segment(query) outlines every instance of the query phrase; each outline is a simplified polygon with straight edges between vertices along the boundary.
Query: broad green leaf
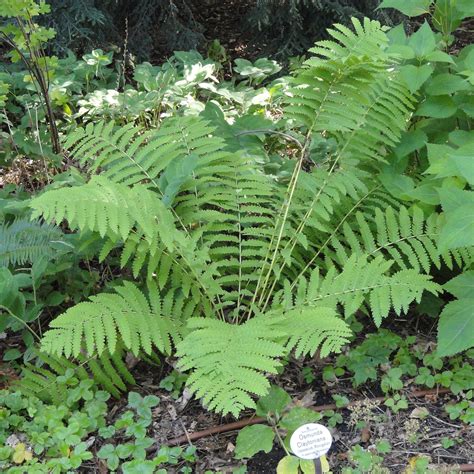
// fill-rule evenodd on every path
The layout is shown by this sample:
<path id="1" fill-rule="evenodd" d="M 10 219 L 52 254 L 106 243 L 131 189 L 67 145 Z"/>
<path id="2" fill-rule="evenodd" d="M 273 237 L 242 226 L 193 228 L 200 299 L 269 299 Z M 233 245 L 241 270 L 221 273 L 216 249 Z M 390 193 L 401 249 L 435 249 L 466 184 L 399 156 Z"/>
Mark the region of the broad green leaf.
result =
<path id="1" fill-rule="evenodd" d="M 298 471 L 300 463 L 300 459 L 294 456 L 288 455 L 283 458 L 279 462 L 276 470 L 277 474 L 298 474 Z"/>
<path id="2" fill-rule="evenodd" d="M 474 2 L 471 0 L 457 0 L 456 5 L 456 9 L 461 13 L 463 18 L 474 16 Z"/>
<path id="3" fill-rule="evenodd" d="M 410 92 L 414 93 L 420 89 L 421 87 L 431 75 L 433 72 L 434 68 L 429 65 L 425 64 L 420 66 L 410 65 L 405 65 L 400 68 L 400 75 L 407 85 L 410 91 Z"/>
<path id="4" fill-rule="evenodd" d="M 469 270 L 471 271 L 466 271 L 448 281 L 444 286 L 447 291 L 459 299 L 464 298 L 473 297 L 474 293 L 474 270 Z"/>
<path id="5" fill-rule="evenodd" d="M 449 249 L 453 249 L 470 246 L 474 245 L 474 206 L 468 203 L 460 206 L 454 210 L 446 213 L 446 221 L 441 232 L 439 239 L 439 246 L 441 251 L 445 251 Z"/>
<path id="6" fill-rule="evenodd" d="M 470 69 L 468 70 L 474 71 L 474 47 L 471 45 L 463 49 L 460 53 L 456 60 L 457 65 L 458 67 L 458 71 L 465 69 Z"/>
<path id="7" fill-rule="evenodd" d="M 448 118 L 456 113 L 457 107 L 453 99 L 449 96 L 433 96 L 427 98 L 419 107 L 415 113 L 416 116 L 422 116 L 436 118 Z"/>
<path id="8" fill-rule="evenodd" d="M 474 297 L 464 298 L 448 303 L 443 310 L 440 316 L 438 327 L 438 347 L 437 351 L 440 356 L 449 356 L 470 348 L 474 346 Z"/>
<path id="9" fill-rule="evenodd" d="M 437 180 L 433 182 L 427 182 L 418 186 L 408 193 L 411 198 L 422 202 L 428 204 L 432 205 L 436 205 L 440 204 L 440 197 L 438 191 L 441 183 Z"/>
<path id="10" fill-rule="evenodd" d="M 415 54 L 412 48 L 406 44 L 408 40 L 405 30 L 404 24 L 402 23 L 387 31 L 387 36 L 389 40 L 389 47 L 387 51 L 391 54 L 394 54 L 398 56 L 402 59 L 409 60 L 414 58 Z"/>
<path id="11" fill-rule="evenodd" d="M 408 39 L 405 31 L 405 27 L 403 23 L 401 23 L 396 26 L 390 29 L 387 33 L 387 37 L 388 37 L 390 42 L 390 46 L 395 45 L 406 45 Z"/>
<path id="12" fill-rule="evenodd" d="M 290 433 L 294 431 L 302 425 L 308 423 L 312 423 L 318 421 L 322 418 L 321 414 L 313 410 L 307 408 L 301 407 L 295 407 L 285 414 L 280 423 L 280 426 L 285 429 Z"/>
<path id="13" fill-rule="evenodd" d="M 454 130 L 453 132 L 449 133 L 449 141 L 453 144 L 459 147 L 466 145 L 471 143 L 474 144 L 474 131 Z"/>
<path id="14" fill-rule="evenodd" d="M 382 172 L 379 176 L 379 178 L 385 188 L 395 197 L 401 199 L 407 199 L 409 195 L 412 191 L 414 187 L 414 183 L 413 179 L 408 176 L 403 175 L 395 172 L 389 167 L 382 168 Z"/>
<path id="15" fill-rule="evenodd" d="M 465 93 L 456 94 L 454 98 L 460 109 L 470 118 L 474 118 L 474 97 L 467 92 Z M 472 75 L 473 81 L 474 86 L 474 72 Z"/>
<path id="16" fill-rule="evenodd" d="M 470 185 L 474 186 L 474 146 L 471 144 L 462 147 L 448 156 L 454 163 L 459 171 L 459 175 L 463 177 Z"/>
<path id="17" fill-rule="evenodd" d="M 261 424 L 257 424 L 252 426 L 247 426 L 240 431 L 237 437 L 236 444 L 235 455 L 236 459 L 250 458 L 260 451 L 268 452 L 272 451 L 275 434 L 272 428 L 266 425 Z"/>
<path id="18" fill-rule="evenodd" d="M 421 27 L 413 34 L 409 37 L 408 45 L 413 48 L 416 58 L 424 58 L 430 53 L 434 51 L 436 47 L 436 40 L 435 35 L 428 23 L 425 21 Z"/>
<path id="19" fill-rule="evenodd" d="M 430 144 L 427 145 L 427 155 L 430 166 L 425 172 L 425 174 L 430 174 L 435 175 L 439 178 L 453 176 L 457 176 L 459 173 L 458 167 L 450 157 L 450 155 L 455 150 L 451 147 L 443 144 Z"/>
<path id="20" fill-rule="evenodd" d="M 442 62 L 455 64 L 453 59 L 449 54 L 439 50 L 435 50 L 427 55 L 425 58 L 427 61 L 434 62 Z"/>
<path id="21" fill-rule="evenodd" d="M 194 153 L 192 153 L 187 156 L 176 157 L 166 168 L 162 175 L 161 175 L 158 183 L 162 194 L 162 200 L 166 207 L 170 207 L 172 204 L 183 183 L 192 178 L 193 173 L 198 163 L 198 156 Z"/>
<path id="22" fill-rule="evenodd" d="M 399 143 L 395 149 L 394 152 L 397 157 L 401 158 L 410 154 L 415 151 L 420 149 L 427 143 L 428 139 L 426 133 L 419 129 L 413 131 L 405 132 L 402 135 Z"/>
<path id="23" fill-rule="evenodd" d="M 267 395 L 261 398 L 257 403 L 256 412 L 258 416 L 266 416 L 270 413 L 274 414 L 277 413 L 281 414 L 287 405 L 291 402 L 291 398 L 286 391 L 276 385 L 272 385 Z"/>
<path id="24" fill-rule="evenodd" d="M 3 361 L 10 361 L 14 360 L 19 359 L 22 355 L 21 351 L 15 348 L 10 349 L 6 350 L 3 356 Z"/>
<path id="25" fill-rule="evenodd" d="M 430 4 L 432 3 L 432 0 L 383 0 L 378 8 L 393 8 L 410 17 L 418 16 L 423 14 L 428 13 Z"/>
<path id="26" fill-rule="evenodd" d="M 448 95 L 462 90 L 466 90 L 470 87 L 467 81 L 459 76 L 453 74 L 446 73 L 442 74 L 439 74 L 432 78 L 432 79 L 426 87 L 426 92 L 431 95 Z"/>
<path id="27" fill-rule="evenodd" d="M 438 190 L 441 200 L 444 213 L 445 212 L 450 212 L 454 211 L 461 206 L 465 204 L 470 206 L 470 207 L 474 208 L 474 192 L 455 188 L 441 188 Z"/>
<path id="28" fill-rule="evenodd" d="M 317 461 L 301 459 L 299 465 L 301 470 L 303 474 L 315 474 L 316 471 L 315 464 Z M 325 472 L 324 469 L 323 472 Z"/>

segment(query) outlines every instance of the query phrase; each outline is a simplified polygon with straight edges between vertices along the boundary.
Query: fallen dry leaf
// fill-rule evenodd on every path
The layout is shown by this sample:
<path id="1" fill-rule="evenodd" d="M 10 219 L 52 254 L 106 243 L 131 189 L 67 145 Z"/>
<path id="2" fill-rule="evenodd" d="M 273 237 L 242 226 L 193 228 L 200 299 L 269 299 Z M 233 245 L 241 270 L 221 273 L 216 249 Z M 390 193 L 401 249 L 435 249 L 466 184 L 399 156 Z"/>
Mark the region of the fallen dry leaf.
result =
<path id="1" fill-rule="evenodd" d="M 364 427 L 361 431 L 361 441 L 364 443 L 368 442 L 370 440 L 371 436 L 370 428 L 368 427 Z"/>

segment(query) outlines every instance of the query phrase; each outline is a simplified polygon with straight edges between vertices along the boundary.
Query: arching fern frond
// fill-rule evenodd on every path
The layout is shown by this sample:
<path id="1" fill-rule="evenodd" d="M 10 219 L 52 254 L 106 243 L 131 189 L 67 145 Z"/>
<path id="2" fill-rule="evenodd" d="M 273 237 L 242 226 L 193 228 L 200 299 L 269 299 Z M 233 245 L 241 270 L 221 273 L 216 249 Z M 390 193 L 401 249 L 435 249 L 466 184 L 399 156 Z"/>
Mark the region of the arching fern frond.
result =
<path id="1" fill-rule="evenodd" d="M 0 223 L 0 266 L 19 265 L 23 265 L 27 263 L 34 263 L 38 258 L 42 257 L 51 258 L 57 251 L 59 246 L 66 249 L 67 245 L 63 238 L 62 232 L 56 227 L 41 222 L 37 220 L 33 221 L 29 221 L 25 219 L 18 219 L 9 224 L 5 223 Z"/>
<path id="2" fill-rule="evenodd" d="M 467 264 L 472 259 L 461 253 L 451 256 L 449 251 L 441 253 L 438 249 L 437 244 L 440 228 L 437 214 L 432 214 L 426 220 L 421 209 L 415 206 L 410 209 L 400 205 L 396 211 L 390 205 L 384 211 L 376 207 L 373 215 L 368 213 L 356 212 L 352 219 L 345 221 L 338 232 L 333 236 L 324 257 L 343 268 L 350 255 L 361 255 L 366 254 L 369 259 L 381 254 L 394 262 L 394 266 L 400 269 L 413 269 L 419 272 L 429 273 L 433 264 L 439 270 L 443 261 L 449 265 L 453 258 L 465 260 Z"/>
<path id="3" fill-rule="evenodd" d="M 431 276 L 421 274 L 412 269 L 401 270 L 391 275 L 389 271 L 394 261 L 387 261 L 380 255 L 369 261 L 366 255 L 354 255 L 345 262 L 343 269 L 339 272 L 333 265 L 324 276 L 320 274 L 319 267 L 312 271 L 309 281 L 302 277 L 292 285 L 287 283 L 280 297 L 280 303 L 289 308 L 295 305 L 319 306 L 336 309 L 338 304 L 343 306 L 346 317 L 352 315 L 366 303 L 373 318 L 378 326 L 392 309 L 397 315 L 407 312 L 410 304 L 415 301 L 419 302 L 424 291 L 428 291 L 436 294 L 442 289 L 439 285 L 431 281 Z M 295 288 L 296 296 L 292 293 Z"/>
<path id="4" fill-rule="evenodd" d="M 289 90 L 288 105 L 284 111 L 289 117 L 304 124 L 307 128 L 315 131 L 348 132 L 357 128 L 359 117 L 363 115 L 368 102 L 368 98 L 376 78 L 380 75 L 387 76 L 387 67 L 391 59 L 384 51 L 388 40 L 378 22 L 366 20 L 363 28 L 358 20 L 354 20 L 355 33 L 344 27 L 338 25 L 336 30 L 329 31 L 339 43 L 328 41 L 319 42 L 309 51 L 323 57 L 316 56 L 305 61 L 303 68 L 294 79 Z"/>
<path id="5" fill-rule="evenodd" d="M 141 351 L 150 354 L 154 347 L 163 352 L 169 353 L 171 349 L 171 341 L 175 343 L 181 339 L 180 321 L 174 319 L 169 315 L 162 314 L 158 296 L 154 294 L 152 304 L 136 286 L 128 281 L 124 285 L 116 288 L 116 293 L 104 293 L 91 297 L 89 302 L 80 303 L 59 316 L 50 324 L 50 328 L 43 336 L 41 347 L 42 351 L 55 356 L 76 357 L 85 352 L 90 356 L 102 355 L 106 351 L 113 354 L 119 344 L 136 355 Z"/>
<path id="6" fill-rule="evenodd" d="M 118 399 L 128 386 L 135 384 L 135 380 L 123 361 L 125 354 L 121 348 L 117 348 L 116 352 L 112 355 L 107 352 L 103 353 L 99 359 L 89 359 L 79 356 L 77 364 L 63 357 L 52 356 L 38 351 L 34 351 L 42 365 L 35 365 L 28 363 L 23 367 L 20 379 L 12 384 L 15 389 L 28 396 L 35 396 L 44 401 L 56 404 L 64 403 L 68 393 L 58 379 L 59 376 L 64 376 L 68 370 L 72 372 L 74 377 L 80 380 L 94 379 L 97 384 Z"/>
<path id="7" fill-rule="evenodd" d="M 173 217 L 156 194 L 142 185 L 137 185 L 130 187 L 112 182 L 103 176 L 94 176 L 89 183 L 81 186 L 51 190 L 33 199 L 30 205 L 33 210 L 33 217 L 42 217 L 48 222 L 54 222 L 59 223 L 67 219 L 70 229 L 88 230 L 97 232 L 103 237 L 107 237 L 114 241 L 121 239 L 125 240 L 134 228 L 150 242 L 155 242 L 159 239 L 172 249 L 173 241 L 176 237 Z"/>
<path id="8" fill-rule="evenodd" d="M 379 74 L 371 83 L 370 88 L 367 92 L 367 100 L 356 119 L 357 123 L 350 132 L 338 132 L 334 133 L 338 146 L 335 154 L 337 161 L 345 161 L 348 157 L 357 160 L 363 165 L 373 162 L 385 162 L 385 156 L 396 146 L 400 139 L 402 131 L 406 129 L 409 115 L 413 107 L 413 98 L 407 86 L 397 77 L 396 72 Z"/>
<path id="9" fill-rule="evenodd" d="M 160 129 L 146 132 L 131 123 L 124 126 L 116 128 L 114 122 L 90 124 L 84 128 L 78 128 L 69 135 L 64 147 L 83 164 L 88 164 L 93 172 L 99 171 L 112 182 L 130 185 L 146 182 L 159 189 L 158 176 L 172 163 L 178 160 L 192 157 L 203 158 L 207 161 L 216 160 L 222 155 L 225 142 L 220 138 L 212 135 L 215 129 L 206 121 L 199 117 L 187 116 L 183 117 L 177 116 L 164 121 Z"/>
<path id="10" fill-rule="evenodd" d="M 188 326 L 191 332 L 178 346 L 177 354 L 180 358 L 178 364 L 180 370 L 191 370 L 187 383 L 188 388 L 210 409 L 225 414 L 230 413 L 237 417 L 241 410 L 247 407 L 256 407 L 251 395 L 263 396 L 267 392 L 270 385 L 265 373 L 276 373 L 280 363 L 278 359 L 285 354 L 285 348 L 274 340 L 285 335 L 276 325 L 276 318 L 255 317 L 243 324 L 238 325 L 205 318 L 195 318 L 190 320 Z"/>
<path id="11" fill-rule="evenodd" d="M 357 255 L 367 254 L 369 258 L 384 253 L 398 268 L 403 269 L 411 268 L 428 273 L 433 263 L 439 268 L 440 262 L 440 255 L 436 245 L 437 236 L 439 231 L 433 218 L 426 222 L 422 210 L 416 207 L 410 210 L 401 205 L 396 212 L 391 206 L 382 211 L 380 208 L 376 208 L 373 216 L 358 212 L 350 219 L 345 222 L 338 233 L 332 237 L 326 257 L 331 259 L 340 266 L 344 265 L 350 255 Z M 332 248 L 336 254 L 330 253 Z"/>
<path id="12" fill-rule="evenodd" d="M 288 335 L 288 341 L 285 348 L 290 351 L 294 349 L 295 357 L 302 357 L 313 354 L 320 348 L 320 357 L 326 357 L 331 353 L 338 353 L 344 345 L 348 343 L 352 334 L 350 327 L 342 320 L 334 308 L 316 307 L 309 307 L 304 306 L 291 309 L 283 314 L 284 318 L 279 326 Z"/>
<path id="13" fill-rule="evenodd" d="M 237 416 L 243 408 L 256 407 L 252 395 L 263 396 L 270 386 L 265 373 L 275 373 L 280 365 L 279 359 L 294 349 L 296 357 L 313 353 L 319 348 L 323 357 L 330 352 L 338 352 L 351 335 L 351 330 L 332 308 L 308 308 L 298 307 L 288 311 L 275 310 L 263 315 L 258 315 L 243 324 L 237 325 L 205 318 L 195 318 L 189 321 L 188 328 L 192 331 L 178 346 L 179 366 L 181 370 L 192 370 L 187 385 L 204 403 L 208 408 L 224 414 L 230 413 Z"/>
<path id="14" fill-rule="evenodd" d="M 377 21 L 364 18 L 362 25 L 358 18 L 353 17 L 351 20 L 355 31 L 341 24 L 335 24 L 326 32 L 337 41 L 327 40 L 317 42 L 315 47 L 308 50 L 328 60 L 337 59 L 341 59 L 352 55 L 359 56 L 365 56 L 371 58 L 378 57 L 385 58 L 384 51 L 388 44 L 388 39 L 384 31 L 384 27 Z M 314 60 L 308 60 L 311 65 Z"/>

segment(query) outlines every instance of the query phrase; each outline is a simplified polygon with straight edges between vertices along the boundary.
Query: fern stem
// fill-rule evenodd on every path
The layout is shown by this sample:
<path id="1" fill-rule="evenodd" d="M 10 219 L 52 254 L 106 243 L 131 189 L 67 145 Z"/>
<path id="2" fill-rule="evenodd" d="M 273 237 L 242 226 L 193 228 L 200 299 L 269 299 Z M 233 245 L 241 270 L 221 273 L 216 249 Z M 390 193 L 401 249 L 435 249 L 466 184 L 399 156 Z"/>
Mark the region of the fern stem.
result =
<path id="1" fill-rule="evenodd" d="M 299 279 L 311 266 L 319 256 L 326 247 L 330 241 L 350 215 L 359 207 L 362 202 L 380 187 L 380 185 L 371 190 L 364 196 L 357 201 L 354 205 L 345 215 L 340 221 L 336 227 L 330 235 L 318 250 L 316 254 L 311 258 L 307 264 L 294 279 L 293 283 L 292 283 L 290 288 L 293 289 Z"/>
<path id="2" fill-rule="evenodd" d="M 234 324 L 238 320 L 240 311 L 241 303 L 242 278 L 242 236 L 241 213 L 241 205 L 240 201 L 238 197 L 238 193 L 236 193 L 237 206 L 238 212 L 238 228 L 239 250 L 239 254 L 238 277 L 238 288 L 237 305 L 235 314 L 233 320 Z M 236 189 L 238 188 L 237 173 L 234 172 Z"/>
<path id="3" fill-rule="evenodd" d="M 311 137 L 314 128 L 321 114 L 324 105 L 333 91 L 333 86 L 344 76 L 340 71 L 339 74 L 334 77 L 333 80 L 327 89 L 320 103 L 311 126 L 307 132 L 304 145 L 301 151 L 301 155 L 292 177 L 292 181 L 296 174 L 295 180 L 289 184 L 290 198 L 282 204 L 285 209 L 283 221 L 281 225 L 279 234 L 268 272 L 265 279 L 258 304 L 260 304 L 265 298 L 265 290 L 275 263 L 279 248 L 279 246 L 288 214 L 292 196 L 296 188 L 297 180 L 306 152 L 308 146 L 311 141 Z M 326 180 L 313 202 L 305 217 L 307 221 L 311 213 L 314 205 L 317 199 L 326 185 Z M 300 232 L 302 227 L 300 225 L 299 229 L 295 233 L 295 237 Z M 260 286 L 258 284 L 254 297 L 256 297 Z M 267 257 L 262 266 L 262 274 L 267 260 Z M 271 296 L 271 290 L 266 300 L 268 301 Z M 331 169 L 333 170 L 337 161 L 336 159 Z M 288 247 L 288 242 L 283 249 L 281 253 Z M 280 268 L 279 275 L 281 275 L 282 268 Z M 285 267 L 285 262 L 283 262 L 282 267 Z M 251 303 L 254 304 L 254 298 Z M 293 250 L 295 244 L 294 244 L 291 251 Z M 273 241 L 273 235 L 272 240 L 270 247 Z"/>
<path id="4" fill-rule="evenodd" d="M 356 132 L 360 130 L 365 122 L 365 119 L 377 102 L 374 98 L 372 102 L 367 108 L 364 114 L 361 116 L 357 126 L 353 129 L 348 137 L 347 137 L 343 146 L 339 151 L 332 164 L 325 179 L 300 223 L 294 233 L 294 236 L 290 239 L 282 250 L 282 252 L 286 250 L 291 245 L 290 254 L 291 255 L 297 243 L 297 235 L 303 231 L 313 211 L 315 206 L 328 183 L 329 179 L 347 148 L 356 134 Z M 262 311 L 265 309 L 268 304 L 277 280 L 286 266 L 286 262 L 284 260 L 278 272 L 278 275 L 273 284 L 266 298 Z M 332 87 L 330 87 L 322 103 L 323 103 Z M 305 271 L 310 264 L 310 263 L 305 267 Z M 263 299 L 261 297 L 259 303 L 259 305 Z"/>
<path id="5" fill-rule="evenodd" d="M 300 158 L 297 162 L 290 181 L 287 191 L 287 197 L 284 201 L 282 209 L 283 215 L 280 225 L 280 219 L 278 219 L 275 229 L 279 226 L 280 227 L 277 239 L 269 267 L 263 282 L 259 300 L 257 304 L 261 303 L 267 285 L 277 257 L 280 243 L 282 238 L 291 203 L 301 169 L 308 141 L 309 131 L 308 133 L 306 143 L 303 149 L 302 149 Z M 249 319 L 258 294 L 260 289 L 261 278 L 265 270 L 265 265 L 273 243 L 274 235 L 273 235 L 268 250 L 267 255 L 262 265 L 261 270 L 255 291 L 249 308 L 249 312 L 247 316 L 247 320 Z"/>
<path id="6" fill-rule="evenodd" d="M 0 304 L 0 309 L 2 309 L 8 312 L 10 316 L 20 323 L 27 329 L 28 329 L 33 336 L 39 341 L 41 340 L 40 336 L 24 321 L 12 312 L 8 307 L 1 305 Z"/>
<path id="7" fill-rule="evenodd" d="M 278 430 L 278 427 L 275 425 L 277 424 L 273 424 L 271 425 L 281 446 L 285 452 L 287 456 L 289 456 L 291 455 L 286 447 L 284 442 Z"/>
<path id="8" fill-rule="evenodd" d="M 439 235 L 439 233 L 423 233 L 421 234 L 411 235 L 407 237 L 400 238 L 400 239 L 389 242 L 383 245 L 378 247 L 369 253 L 368 255 L 374 255 L 374 254 L 383 250 L 389 247 L 397 244 L 401 242 L 406 241 L 413 239 L 417 239 L 423 237 L 429 237 L 431 238 Z"/>

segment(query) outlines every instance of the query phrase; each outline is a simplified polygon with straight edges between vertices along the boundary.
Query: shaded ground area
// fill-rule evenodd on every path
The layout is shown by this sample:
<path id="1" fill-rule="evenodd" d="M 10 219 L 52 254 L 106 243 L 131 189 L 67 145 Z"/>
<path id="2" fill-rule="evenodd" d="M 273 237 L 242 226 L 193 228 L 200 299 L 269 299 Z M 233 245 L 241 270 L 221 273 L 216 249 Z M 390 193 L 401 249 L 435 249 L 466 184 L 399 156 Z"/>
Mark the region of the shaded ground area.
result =
<path id="1" fill-rule="evenodd" d="M 246 19 L 249 13 L 256 6 L 256 0 L 208 0 L 193 6 L 193 16 L 197 23 L 201 24 L 203 28 L 202 33 L 205 38 L 207 44 L 201 45 L 200 52 L 206 55 L 208 46 L 212 41 L 217 39 L 226 50 L 230 59 L 239 58 L 254 59 L 261 56 L 265 50 L 267 45 L 264 43 L 256 42 L 253 33 L 249 31 Z M 166 60 L 167 54 L 162 51 L 159 46 L 163 42 L 160 38 L 160 30 L 156 31 L 156 41 L 157 47 L 152 56 L 153 63 L 160 63 Z"/>
<path id="2" fill-rule="evenodd" d="M 251 39 L 252 35 L 245 20 L 249 13 L 255 6 L 257 0 L 209 0 L 206 5 L 203 4 L 195 13 L 197 19 L 205 28 L 204 35 L 209 42 L 217 38 L 228 52 L 231 57 L 253 58 L 258 57 L 267 45 L 264 43 L 258 43 Z"/>
<path id="3" fill-rule="evenodd" d="M 324 361 L 314 359 L 304 363 L 291 361 L 282 376 L 274 380 L 289 393 L 296 405 L 311 407 L 333 402 L 332 395 L 342 395 L 353 401 L 361 401 L 349 408 L 339 410 L 343 420 L 332 431 L 334 442 L 328 457 L 332 471 L 337 473 L 350 464 L 349 452 L 356 444 L 375 453 L 375 444 L 381 440 L 387 440 L 391 446 L 391 452 L 383 455 L 383 467 L 391 473 L 400 473 L 420 456 L 429 456 L 437 472 L 457 472 L 456 465 L 474 463 L 474 427 L 457 420 L 451 420 L 444 409 L 447 404 L 455 403 L 461 399 L 453 394 L 432 394 L 420 397 L 413 396 L 409 393 L 422 387 L 415 385 L 413 379 L 406 380 L 402 391 L 407 397 L 409 404 L 408 408 L 395 413 L 379 401 L 372 400 L 382 394 L 377 383 L 366 383 L 355 389 L 348 378 L 341 377 L 334 383 L 323 382 L 321 374 L 324 366 L 334 362 L 330 357 Z M 151 435 L 156 441 L 150 454 L 169 443 L 174 438 L 234 421 L 231 417 L 224 418 L 204 410 L 196 400 L 188 397 L 186 392 L 176 399 L 159 387 L 160 380 L 171 369 L 165 365 L 161 371 L 140 363 L 135 369 L 139 392 L 158 395 L 161 399 L 159 406 L 155 409 Z M 205 437 L 193 442 L 197 448 L 198 461 L 194 471 L 201 473 L 207 470 L 231 472 L 243 463 L 233 459 L 237 431 Z M 270 454 L 259 453 L 246 464 L 250 474 L 274 473 L 277 464 L 284 454 L 282 449 L 276 447 Z M 407 329 L 406 321 L 392 323 L 390 330 L 404 336 L 419 334 L 414 321 Z M 109 417 L 112 422 L 125 410 L 126 400 L 113 402 Z M 308 384 L 302 375 L 302 367 L 310 367 L 315 375 L 315 380 Z M 419 343 L 432 345 L 435 337 L 433 332 L 433 341 L 422 339 Z M 445 447 L 445 438 L 455 441 L 452 446 Z M 242 414 L 242 419 L 253 414 L 249 412 Z M 100 444 L 96 441 L 95 450 L 100 449 Z M 320 422 L 327 425 L 327 417 Z M 364 427 L 359 426 L 361 421 L 366 422 Z M 179 464 L 174 472 L 179 472 Z"/>

